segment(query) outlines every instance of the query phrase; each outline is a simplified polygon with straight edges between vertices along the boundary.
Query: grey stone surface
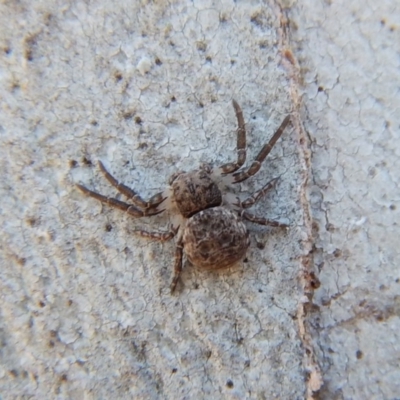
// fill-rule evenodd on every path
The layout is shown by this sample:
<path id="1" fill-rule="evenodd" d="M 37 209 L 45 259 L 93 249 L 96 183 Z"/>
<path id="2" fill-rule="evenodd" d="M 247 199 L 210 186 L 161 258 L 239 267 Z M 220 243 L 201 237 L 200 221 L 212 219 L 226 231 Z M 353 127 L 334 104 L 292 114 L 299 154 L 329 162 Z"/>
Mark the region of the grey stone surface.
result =
<path id="1" fill-rule="evenodd" d="M 378 3 L 301 1 L 280 3 L 215 1 L 173 2 L 3 2 L 0 6 L 0 222 L 1 226 L 0 249 L 0 398 L 20 398 L 223 399 L 400 399 L 399 303 L 400 283 L 398 239 L 399 207 L 399 100 L 400 9 L 397 3 L 385 0 Z M 136 236 L 135 229 L 169 229 L 170 214 L 138 220 L 83 196 L 74 185 L 79 182 L 107 195 L 116 195 L 96 166 L 99 159 L 119 179 L 147 197 L 165 187 L 171 173 L 195 168 L 204 161 L 218 165 L 234 160 L 236 119 L 230 102 L 234 98 L 241 104 L 247 124 L 249 163 L 289 111 L 293 123 L 277 144 L 259 174 L 235 188 L 243 199 L 274 177 L 280 177 L 278 187 L 255 207 L 259 215 L 291 222 L 289 231 L 250 225 L 252 244 L 245 263 L 218 273 L 202 272 L 186 263 L 176 295 L 169 294 L 174 254 L 174 241 L 161 244 Z M 318 279 L 312 275 L 315 263 Z"/>
<path id="2" fill-rule="evenodd" d="M 307 390 L 305 358 L 297 317 L 303 293 L 298 277 L 303 256 L 308 252 L 309 235 L 304 204 L 299 200 L 307 178 L 298 145 L 299 135 L 291 125 L 255 178 L 236 187 L 237 194 L 245 198 L 273 177 L 281 177 L 276 189 L 257 205 L 258 214 L 291 222 L 289 231 L 251 226 L 252 245 L 245 263 L 220 273 L 200 272 L 186 264 L 177 295 L 170 296 L 174 243 L 154 243 L 134 235 L 134 229 L 168 229 L 168 215 L 138 221 L 83 196 L 74 185 L 79 182 L 108 195 L 116 194 L 97 169 L 97 160 L 102 160 L 114 175 L 147 197 L 164 188 L 170 174 L 181 169 L 193 169 L 202 162 L 221 164 L 234 159 L 236 122 L 230 99 L 235 98 L 241 104 L 247 122 L 249 159 L 253 158 L 292 108 L 286 69 L 282 63 L 279 8 L 257 3 L 174 2 L 170 3 L 72 2 L 5 2 L 1 6 L 1 161 L 1 343 L 0 390 L 4 398 L 233 398 L 303 398 Z"/>
<path id="3" fill-rule="evenodd" d="M 315 237 L 314 260 L 319 272 L 321 284 L 314 297 L 315 306 L 309 322 L 324 380 L 320 399 L 400 399 L 400 288 L 399 215 L 400 93 L 399 88 L 400 68 L 400 7 L 398 2 L 387 1 L 373 2 L 324 2 L 306 1 L 295 5 L 289 13 L 292 26 L 298 26 L 292 32 L 304 84 L 304 125 L 310 137 L 312 153 L 312 185 L 310 193 Z"/>

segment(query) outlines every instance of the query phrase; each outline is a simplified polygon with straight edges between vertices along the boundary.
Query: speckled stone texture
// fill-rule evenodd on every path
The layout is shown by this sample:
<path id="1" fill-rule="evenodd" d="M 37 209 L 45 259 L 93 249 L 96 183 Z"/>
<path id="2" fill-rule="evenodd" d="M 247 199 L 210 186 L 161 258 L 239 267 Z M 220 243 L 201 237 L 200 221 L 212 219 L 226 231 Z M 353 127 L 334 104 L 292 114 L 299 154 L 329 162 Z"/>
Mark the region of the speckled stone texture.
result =
<path id="1" fill-rule="evenodd" d="M 2 242 L 1 251 L 1 318 L 2 356 L 0 390 L 4 398 L 26 397 L 51 398 L 187 399 L 192 398 L 303 398 L 306 388 L 304 352 L 296 318 L 302 292 L 298 277 L 308 237 L 304 229 L 304 214 L 297 198 L 304 182 L 304 169 L 298 147 L 298 134 L 291 125 L 286 131 L 255 178 L 237 186 L 236 193 L 244 199 L 274 177 L 280 177 L 278 185 L 256 207 L 260 216 L 290 221 L 290 231 L 248 225 L 252 242 L 246 262 L 220 273 L 201 272 L 186 264 L 175 296 L 170 295 L 169 286 L 173 271 L 174 243 L 151 242 L 134 234 L 135 229 L 168 230 L 169 218 L 165 215 L 137 220 L 83 195 L 74 185 L 79 182 L 106 195 L 117 195 L 96 166 L 99 159 L 112 174 L 147 198 L 166 187 L 169 176 L 178 170 L 190 170 L 207 161 L 219 166 L 236 158 L 236 118 L 231 102 L 234 97 L 242 107 L 248 131 L 248 164 L 292 109 L 287 71 L 282 63 L 279 8 L 263 4 L 195 2 L 149 3 L 103 2 L 46 2 L 5 3 L 0 6 L 1 24 L 1 205 Z"/>
<path id="2" fill-rule="evenodd" d="M 289 19 L 298 29 L 292 31 L 303 79 L 304 125 L 311 138 L 312 172 L 310 199 L 312 208 L 314 235 L 314 260 L 321 284 L 314 297 L 314 306 L 309 315 L 309 329 L 318 344 L 315 348 L 325 382 L 319 394 L 319 399 L 400 399 L 400 252 L 399 248 L 400 198 L 399 180 L 400 176 L 400 112 L 399 72 L 400 68 L 400 3 L 387 0 L 376 2 L 362 2 L 352 0 L 328 2 L 303 1 L 290 10 Z"/>
<path id="3" fill-rule="evenodd" d="M 399 348 L 399 253 L 398 249 L 399 149 L 399 6 L 394 2 L 256 2 L 211 1 L 133 2 L 116 1 L 70 2 L 49 0 L 44 2 L 3 2 L 0 6 L 0 225 L 0 398 L 117 399 L 394 399 L 400 397 Z M 83 195 L 74 185 L 79 182 L 106 195 L 118 195 L 98 171 L 97 159 L 117 178 L 148 198 L 166 187 L 169 176 L 179 170 L 192 170 L 205 161 L 218 165 L 236 160 L 236 117 L 231 105 L 232 97 L 242 106 L 248 134 L 248 166 L 289 112 L 293 120 L 256 176 L 238 185 L 235 193 L 243 199 L 277 176 L 277 186 L 255 207 L 259 216 L 291 223 L 288 231 L 248 224 L 251 242 L 245 263 L 218 273 L 199 271 L 186 263 L 175 295 L 170 296 L 169 285 L 173 272 L 174 242 L 152 242 L 135 234 L 135 230 L 168 230 L 171 216 L 163 215 L 136 220 Z"/>

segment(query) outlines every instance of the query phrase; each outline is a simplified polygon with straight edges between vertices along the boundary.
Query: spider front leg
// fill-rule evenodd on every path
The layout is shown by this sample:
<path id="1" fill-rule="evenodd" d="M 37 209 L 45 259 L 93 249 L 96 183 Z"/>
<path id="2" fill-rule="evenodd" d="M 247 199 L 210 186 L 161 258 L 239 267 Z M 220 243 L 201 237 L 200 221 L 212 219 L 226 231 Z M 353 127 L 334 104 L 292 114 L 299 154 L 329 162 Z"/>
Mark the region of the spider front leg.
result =
<path id="1" fill-rule="evenodd" d="M 238 123 L 237 136 L 237 158 L 238 158 L 236 163 L 228 163 L 221 166 L 220 168 L 223 174 L 229 174 L 234 172 L 238 170 L 244 163 L 246 159 L 246 135 L 245 124 L 242 111 L 238 103 L 234 100 L 232 100 L 233 107 L 234 107 Z"/>
<path id="2" fill-rule="evenodd" d="M 132 189 L 121 183 L 112 176 L 106 169 L 101 161 L 98 161 L 99 167 L 105 177 L 110 183 L 113 186 L 121 193 L 134 203 L 137 207 L 146 209 L 159 207 L 158 206 L 167 198 L 163 196 L 163 191 L 151 197 L 149 201 L 146 201 L 141 198 L 141 196 Z"/>
<path id="3" fill-rule="evenodd" d="M 286 127 L 290 121 L 290 116 L 288 115 L 283 121 L 278 129 L 268 143 L 263 146 L 263 147 L 257 156 L 255 160 L 247 171 L 241 171 L 233 174 L 233 183 L 238 183 L 243 181 L 256 174 L 259 170 L 263 161 L 264 161 L 277 141 L 281 136 Z"/>
<path id="4" fill-rule="evenodd" d="M 76 186 L 86 195 L 90 197 L 94 198 L 98 200 L 102 203 L 107 205 L 121 210 L 126 212 L 136 218 L 144 217 L 147 216 L 151 216 L 159 214 L 166 210 L 159 210 L 156 208 L 151 208 L 142 210 L 134 206 L 114 198 L 104 196 L 96 192 L 92 191 L 81 185 L 77 184 Z"/>

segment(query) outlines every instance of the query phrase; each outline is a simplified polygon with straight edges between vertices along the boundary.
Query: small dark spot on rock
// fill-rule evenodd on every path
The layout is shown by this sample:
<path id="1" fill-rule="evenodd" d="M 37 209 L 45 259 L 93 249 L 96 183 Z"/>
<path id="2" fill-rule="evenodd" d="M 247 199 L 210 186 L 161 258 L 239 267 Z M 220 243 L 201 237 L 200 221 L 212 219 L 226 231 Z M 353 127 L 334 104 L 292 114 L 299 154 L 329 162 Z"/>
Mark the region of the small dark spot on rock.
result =
<path id="1" fill-rule="evenodd" d="M 342 251 L 339 249 L 335 249 L 333 253 L 334 257 L 338 258 L 339 257 L 342 255 Z"/>
<path id="2" fill-rule="evenodd" d="M 135 123 L 139 125 L 142 125 L 142 121 L 143 122 L 141 118 L 138 116 L 136 116 L 135 119 Z"/>
<path id="3" fill-rule="evenodd" d="M 384 316 L 381 314 L 377 314 L 376 316 L 376 320 L 379 322 L 383 322 L 384 320 Z"/>
<path id="4" fill-rule="evenodd" d="M 11 52 L 11 50 L 8 46 L 3 49 L 3 50 L 5 54 L 9 55 Z"/>
<path id="5" fill-rule="evenodd" d="M 265 40 L 263 40 L 259 42 L 259 47 L 262 49 L 267 48 L 268 44 L 269 43 Z"/>
<path id="6" fill-rule="evenodd" d="M 207 44 L 204 42 L 197 42 L 196 46 L 199 51 L 205 52 L 207 48 Z"/>
<path id="7" fill-rule="evenodd" d="M 251 17 L 250 21 L 254 24 L 258 26 L 262 26 L 262 17 L 260 13 L 260 12 L 256 11 L 258 12 L 253 13 L 253 15 Z"/>
<path id="8" fill-rule="evenodd" d="M 62 382 L 66 382 L 68 379 L 67 374 L 62 374 L 60 378 L 60 379 Z"/>
<path id="9" fill-rule="evenodd" d="M 177 368 L 173 368 L 171 372 L 174 374 L 177 372 Z"/>
<path id="10" fill-rule="evenodd" d="M 114 76 L 116 80 L 116 81 L 120 81 L 124 78 L 123 77 L 122 73 L 118 71 L 119 72 L 115 72 Z"/>
<path id="11" fill-rule="evenodd" d="M 234 65 L 236 62 L 236 60 L 231 59 L 230 63 L 232 64 L 230 65 Z"/>
<path id="12" fill-rule="evenodd" d="M 51 348 L 53 348 L 55 345 L 54 341 L 52 340 L 51 339 L 48 343 L 48 346 Z"/>
<path id="13" fill-rule="evenodd" d="M 41 308 L 45 307 L 46 304 L 42 301 L 38 301 L 40 302 L 38 303 L 40 307 L 43 307 Z"/>
<path id="14" fill-rule="evenodd" d="M 212 58 L 209 56 L 206 57 L 206 62 L 209 63 L 213 62 L 212 61 Z"/>
<path id="15" fill-rule="evenodd" d="M 18 257 L 17 260 L 18 265 L 23 266 L 24 266 L 27 260 L 25 259 L 27 258 L 22 257 Z"/>
<path id="16" fill-rule="evenodd" d="M 110 232 L 112 229 L 112 225 L 110 224 L 106 224 L 105 228 L 106 232 Z"/>
<path id="17" fill-rule="evenodd" d="M 319 232 L 319 224 L 315 221 L 313 221 L 312 224 L 312 229 L 314 233 L 314 234 L 318 232 Z"/>
<path id="18" fill-rule="evenodd" d="M 380 23 L 383 27 L 384 25 L 385 27 L 386 21 L 385 19 L 381 19 Z"/>
<path id="19" fill-rule="evenodd" d="M 174 42 L 170 40 L 169 43 L 170 46 L 173 47 L 175 46 L 175 43 Z"/>
<path id="20" fill-rule="evenodd" d="M 38 220 L 36 218 L 32 217 L 29 218 L 28 217 L 26 221 L 29 226 L 34 227 L 36 224 L 37 226 Z"/>
<path id="21" fill-rule="evenodd" d="M 247 263 L 248 262 L 248 258 L 247 257 L 243 259 L 243 263 Z"/>
<path id="22" fill-rule="evenodd" d="M 89 123 L 93 126 L 97 126 L 98 124 L 99 123 L 95 120 L 93 120 Z"/>
<path id="23" fill-rule="evenodd" d="M 229 379 L 226 384 L 226 386 L 230 389 L 232 389 L 234 386 L 233 382 L 231 382 L 233 381 Z"/>
<path id="24" fill-rule="evenodd" d="M 69 299 L 67 303 L 69 307 L 70 306 L 73 304 L 73 300 Z"/>
<path id="25" fill-rule="evenodd" d="M 326 230 L 330 232 L 333 232 L 335 229 L 334 225 L 330 223 L 329 222 L 326 226 Z"/>
<path id="26" fill-rule="evenodd" d="M 200 108 L 204 108 L 204 104 L 201 102 L 199 102 L 199 106 Z"/>
<path id="27" fill-rule="evenodd" d="M 257 242 L 256 245 L 258 249 L 263 250 L 265 247 L 265 243 Z"/>
<path id="28" fill-rule="evenodd" d="M 70 168 L 75 168 L 78 164 L 76 160 L 70 160 L 69 163 Z"/>
<path id="29" fill-rule="evenodd" d="M 12 93 L 13 92 L 14 92 L 18 90 L 19 88 L 20 90 L 20 84 L 17 82 L 13 82 L 11 86 Z"/>
<path id="30" fill-rule="evenodd" d="M 358 351 L 357 349 L 356 354 L 357 359 L 362 359 L 363 357 L 363 352 L 359 350 Z"/>
<path id="31" fill-rule="evenodd" d="M 50 333 L 50 337 L 54 337 L 53 338 L 57 337 L 58 334 L 56 330 L 51 330 Z"/>
<path id="32" fill-rule="evenodd" d="M 133 118 L 134 114 L 134 112 L 132 111 L 127 111 L 122 114 L 122 115 L 125 120 L 127 120 Z"/>
<path id="33" fill-rule="evenodd" d="M 174 96 L 172 96 L 170 100 L 172 101 L 170 102 L 176 102 L 176 97 Z"/>
<path id="34" fill-rule="evenodd" d="M 199 289 L 199 285 L 200 284 L 196 283 L 193 285 L 194 289 L 197 289 L 195 290 Z"/>
<path id="35" fill-rule="evenodd" d="M 92 166 L 92 164 L 91 160 L 87 159 L 89 158 L 83 157 L 82 160 L 83 164 L 85 164 L 87 166 Z"/>
<path id="36" fill-rule="evenodd" d="M 54 18 L 53 14 L 49 13 L 48 13 L 44 15 L 44 21 L 46 26 L 49 26 L 51 22 Z"/>
<path id="37" fill-rule="evenodd" d="M 318 278 L 317 277 L 314 272 L 310 272 L 307 278 L 312 289 L 318 289 L 320 286 L 320 282 Z"/>
<path id="38" fill-rule="evenodd" d="M 396 210 L 396 205 L 392 204 L 389 206 L 389 209 L 393 211 Z"/>
<path id="39" fill-rule="evenodd" d="M 157 57 L 155 60 L 156 65 L 160 66 L 161 64 L 162 66 L 162 61 Z"/>
<path id="40" fill-rule="evenodd" d="M 323 86 L 319 86 L 318 88 L 318 92 L 320 92 L 324 91 L 324 87 Z"/>
<path id="41" fill-rule="evenodd" d="M 25 54 L 24 52 L 25 57 L 28 61 L 32 61 L 33 59 L 33 53 L 31 49 L 29 48 L 27 49 L 25 49 Z"/>
<path id="42" fill-rule="evenodd" d="M 33 48 L 36 46 L 37 42 L 37 38 L 38 34 L 32 34 L 25 38 L 25 48 L 24 55 L 25 57 L 28 61 L 32 61 L 33 59 Z"/>
<path id="43" fill-rule="evenodd" d="M 17 370 L 15 369 L 11 369 L 13 370 L 9 370 L 9 374 L 14 378 L 18 377 L 19 374 Z"/>
<path id="44" fill-rule="evenodd" d="M 147 143 L 143 142 L 138 145 L 138 149 L 144 150 L 148 148 L 148 147 Z"/>
<path id="45" fill-rule="evenodd" d="M 250 360 L 246 360 L 244 364 L 245 369 L 246 368 L 250 367 Z"/>

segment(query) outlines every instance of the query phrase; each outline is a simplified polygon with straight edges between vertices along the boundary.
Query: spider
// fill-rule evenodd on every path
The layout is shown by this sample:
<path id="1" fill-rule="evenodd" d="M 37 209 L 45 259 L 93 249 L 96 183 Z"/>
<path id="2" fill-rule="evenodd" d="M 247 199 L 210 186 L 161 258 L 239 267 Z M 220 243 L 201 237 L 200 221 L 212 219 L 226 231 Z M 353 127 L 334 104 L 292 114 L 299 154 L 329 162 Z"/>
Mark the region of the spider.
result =
<path id="1" fill-rule="evenodd" d="M 290 115 L 286 117 L 272 137 L 263 147 L 249 168 L 240 170 L 246 159 L 246 132 L 243 114 L 239 104 L 232 100 L 238 124 L 237 135 L 237 161 L 214 168 L 208 164 L 201 165 L 199 169 L 188 172 L 180 171 L 172 175 L 169 180 L 169 188 L 156 194 L 146 201 L 135 191 L 116 180 L 99 160 L 99 168 L 112 186 L 129 199 L 130 203 L 102 195 L 79 184 L 76 185 L 85 195 L 92 197 L 107 205 L 124 211 L 135 218 L 154 216 L 168 210 L 174 215 L 170 230 L 166 232 L 137 230 L 136 232 L 143 237 L 155 239 L 164 242 L 176 237 L 174 272 L 170 289 L 174 293 L 182 268 L 183 253 L 195 267 L 212 270 L 225 268 L 233 265 L 243 259 L 250 244 L 249 233 L 244 222 L 246 220 L 257 224 L 278 227 L 288 227 L 288 225 L 275 221 L 255 216 L 245 210 L 254 205 L 271 189 L 276 185 L 277 178 L 270 181 L 262 188 L 243 201 L 233 195 L 223 194 L 221 188 L 244 181 L 258 172 L 262 163 L 284 131 L 290 120 Z"/>

